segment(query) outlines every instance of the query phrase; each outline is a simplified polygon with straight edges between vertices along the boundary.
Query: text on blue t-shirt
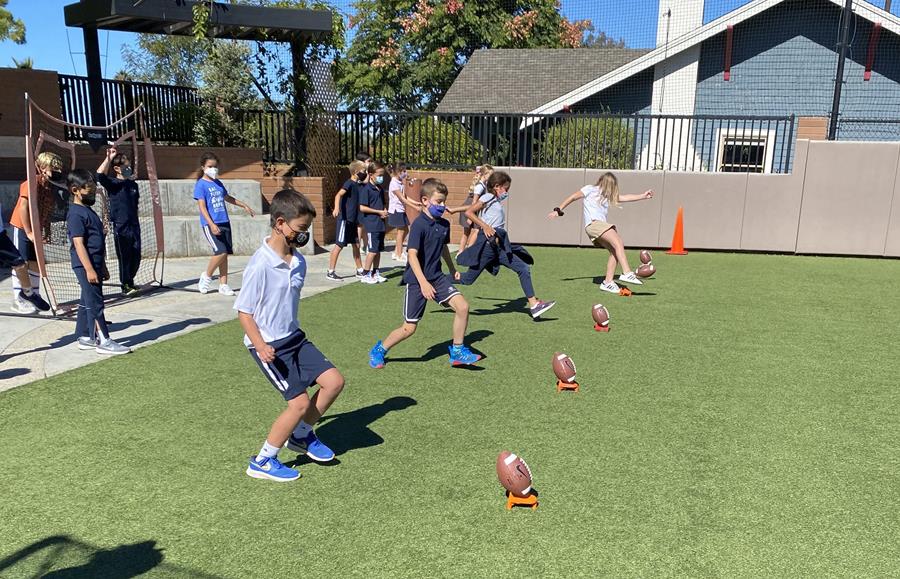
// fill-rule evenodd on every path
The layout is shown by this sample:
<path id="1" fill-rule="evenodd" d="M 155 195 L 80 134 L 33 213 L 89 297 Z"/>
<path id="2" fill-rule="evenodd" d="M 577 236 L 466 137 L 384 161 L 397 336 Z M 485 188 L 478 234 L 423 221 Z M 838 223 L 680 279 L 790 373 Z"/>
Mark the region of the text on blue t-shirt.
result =
<path id="1" fill-rule="evenodd" d="M 205 204 L 210 217 L 214 223 L 229 223 L 229 218 L 226 206 L 225 198 L 228 194 L 226 189 L 222 183 L 218 179 L 211 181 L 202 178 L 197 181 L 194 189 L 193 198 L 198 201 L 203 200 Z M 200 212 L 200 220 L 201 226 L 209 226 L 202 212 Z"/>

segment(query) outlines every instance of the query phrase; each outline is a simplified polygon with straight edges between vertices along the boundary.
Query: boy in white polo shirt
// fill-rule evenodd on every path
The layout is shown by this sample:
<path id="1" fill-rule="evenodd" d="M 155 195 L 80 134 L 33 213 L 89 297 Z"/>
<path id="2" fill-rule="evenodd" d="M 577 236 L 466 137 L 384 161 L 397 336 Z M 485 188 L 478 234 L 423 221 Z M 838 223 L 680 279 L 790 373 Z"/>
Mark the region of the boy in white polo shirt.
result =
<path id="1" fill-rule="evenodd" d="M 299 478 L 299 472 L 280 463 L 277 458 L 278 451 L 285 445 L 291 450 L 305 454 L 316 462 L 328 462 L 334 458 L 334 453 L 316 437 L 313 426 L 328 409 L 343 389 L 344 377 L 307 338 L 297 322 L 299 300 L 307 269 L 305 258 L 296 250 L 308 242 L 308 229 L 317 211 L 304 196 L 292 190 L 283 190 L 275 195 L 270 206 L 271 234 L 254 254 L 246 267 L 241 291 L 234 305 L 245 334 L 244 343 L 265 376 L 287 401 L 287 407 L 274 422 L 260 452 L 251 458 L 246 472 L 250 477 L 286 482 Z M 306 390 L 315 384 L 320 387 L 311 397 Z"/>

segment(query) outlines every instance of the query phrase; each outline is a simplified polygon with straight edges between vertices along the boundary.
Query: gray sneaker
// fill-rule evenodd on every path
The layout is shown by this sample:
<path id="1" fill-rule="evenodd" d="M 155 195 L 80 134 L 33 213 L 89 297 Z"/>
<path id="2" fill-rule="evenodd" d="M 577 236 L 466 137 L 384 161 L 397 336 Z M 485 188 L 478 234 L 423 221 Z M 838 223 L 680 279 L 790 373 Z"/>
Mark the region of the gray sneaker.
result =
<path id="1" fill-rule="evenodd" d="M 78 337 L 77 344 L 79 350 L 90 350 L 95 349 L 98 345 L 96 341 L 87 336 Z"/>
<path id="2" fill-rule="evenodd" d="M 98 354 L 113 355 L 118 355 L 130 353 L 131 349 L 116 342 L 110 339 L 106 339 L 101 341 L 96 347 L 96 351 Z"/>

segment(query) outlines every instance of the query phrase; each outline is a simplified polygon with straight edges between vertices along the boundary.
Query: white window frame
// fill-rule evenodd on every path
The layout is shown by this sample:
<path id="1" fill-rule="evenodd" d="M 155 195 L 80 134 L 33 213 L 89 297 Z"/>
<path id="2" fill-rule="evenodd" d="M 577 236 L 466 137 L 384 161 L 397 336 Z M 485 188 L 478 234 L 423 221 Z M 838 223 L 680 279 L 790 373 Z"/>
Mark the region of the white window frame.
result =
<path id="1" fill-rule="evenodd" d="M 720 128 L 716 130 L 717 152 L 714 165 L 716 172 L 721 172 L 721 166 L 724 161 L 724 151 L 727 141 L 739 142 L 744 140 L 761 142 L 765 148 L 762 174 L 768 174 L 772 172 L 776 134 L 776 129 L 770 129 L 746 130 L 738 128 Z"/>

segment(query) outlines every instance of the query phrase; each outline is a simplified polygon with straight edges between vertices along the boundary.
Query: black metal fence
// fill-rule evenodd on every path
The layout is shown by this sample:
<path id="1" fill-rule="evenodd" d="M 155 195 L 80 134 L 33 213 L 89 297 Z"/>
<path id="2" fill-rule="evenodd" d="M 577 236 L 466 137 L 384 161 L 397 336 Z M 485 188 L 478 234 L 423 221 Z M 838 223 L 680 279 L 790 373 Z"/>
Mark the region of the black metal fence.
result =
<path id="1" fill-rule="evenodd" d="M 137 82 L 102 79 L 102 88 L 106 125 L 110 125 L 140 104 L 144 105 L 144 117 L 148 132 L 155 141 L 176 144 L 188 144 L 194 140 L 194 127 L 200 99 L 196 89 L 189 87 L 171 86 Z M 93 125 L 91 111 L 87 77 L 59 74 L 59 82 L 62 118 L 71 123 L 88 126 Z M 70 140 L 84 140 L 80 129 L 67 127 L 66 138 Z M 132 130 L 134 126 L 119 126 L 115 130 Z M 122 135 L 110 134 L 111 139 L 117 138 Z"/>
<path id="2" fill-rule="evenodd" d="M 836 138 L 840 140 L 849 141 L 900 141 L 900 118 L 842 118 L 838 119 Z"/>
<path id="3" fill-rule="evenodd" d="M 550 115 L 332 111 L 320 114 L 310 120 L 310 144 L 326 142 L 334 147 L 334 163 L 348 163 L 361 150 L 384 162 L 402 161 L 415 168 L 466 169 L 485 163 L 502 166 L 655 170 L 788 173 L 792 162 L 795 121 L 794 116 L 620 115 L 571 113 Z"/>

